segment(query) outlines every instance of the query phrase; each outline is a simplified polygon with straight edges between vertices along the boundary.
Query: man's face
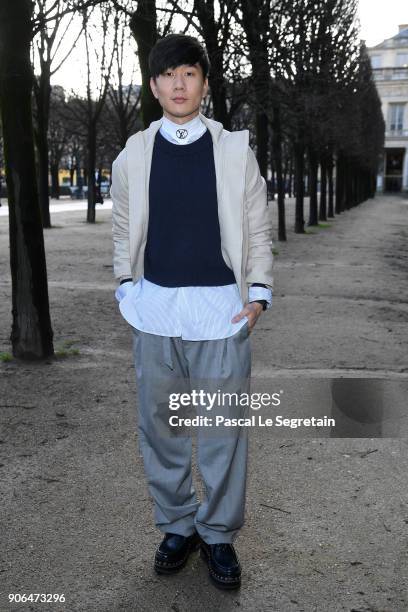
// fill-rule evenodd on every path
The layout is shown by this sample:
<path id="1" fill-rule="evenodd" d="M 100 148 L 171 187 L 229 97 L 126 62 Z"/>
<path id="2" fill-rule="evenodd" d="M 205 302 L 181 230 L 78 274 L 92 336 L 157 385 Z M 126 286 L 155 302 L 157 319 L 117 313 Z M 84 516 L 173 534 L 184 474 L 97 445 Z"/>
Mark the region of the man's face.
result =
<path id="1" fill-rule="evenodd" d="M 155 79 L 150 78 L 150 84 L 153 94 L 159 102 L 163 109 L 164 116 L 173 121 L 180 124 L 187 122 L 197 115 L 198 115 L 202 98 L 207 94 L 208 88 L 208 79 L 203 79 L 203 73 L 200 65 L 197 62 L 194 66 L 184 65 L 167 69 Z"/>

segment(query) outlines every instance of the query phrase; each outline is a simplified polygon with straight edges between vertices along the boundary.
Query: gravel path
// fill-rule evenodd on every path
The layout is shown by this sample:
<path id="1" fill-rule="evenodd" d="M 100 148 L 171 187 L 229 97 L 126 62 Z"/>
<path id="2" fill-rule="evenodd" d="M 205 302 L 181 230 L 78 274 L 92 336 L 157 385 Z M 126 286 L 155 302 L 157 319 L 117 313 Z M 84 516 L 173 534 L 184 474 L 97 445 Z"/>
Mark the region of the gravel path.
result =
<path id="1" fill-rule="evenodd" d="M 408 379 L 407 342 L 408 300 L 408 199 L 380 196 L 329 220 L 330 227 L 320 228 L 307 235 L 293 234 L 293 201 L 288 202 L 288 242 L 276 243 L 274 307 L 261 317 L 251 337 L 253 352 L 252 392 L 284 390 L 284 410 L 298 415 L 313 408 L 338 417 L 339 429 L 329 434 L 304 428 L 270 431 L 255 427 L 251 434 L 246 522 L 235 545 L 243 567 L 243 583 L 240 592 L 222 593 L 209 584 L 206 566 L 195 553 L 178 576 L 160 578 L 152 571 L 152 557 L 162 535 L 155 529 L 136 436 L 136 387 L 131 352 L 131 335 L 116 306 L 112 273 L 110 210 L 98 210 L 95 226 L 86 225 L 84 211 L 53 213 L 54 227 L 45 233 L 54 342 L 61 355 L 43 364 L 0 363 L 1 407 L 0 468 L 2 476 L 1 519 L 0 610 L 117 611 L 294 611 L 405 612 L 408 608 L 408 528 L 407 485 L 408 461 L 405 408 Z M 11 294 L 8 254 L 8 218 L 0 217 L 0 352 L 10 352 Z M 8 593 L 65 593 L 65 604 L 8 604 Z M 382 401 L 373 408 L 379 418 L 359 418 L 346 411 L 352 402 L 362 414 L 360 390 L 364 397 Z M 275 203 L 270 204 L 276 228 Z M 199 493 L 202 488 L 195 470 Z"/>

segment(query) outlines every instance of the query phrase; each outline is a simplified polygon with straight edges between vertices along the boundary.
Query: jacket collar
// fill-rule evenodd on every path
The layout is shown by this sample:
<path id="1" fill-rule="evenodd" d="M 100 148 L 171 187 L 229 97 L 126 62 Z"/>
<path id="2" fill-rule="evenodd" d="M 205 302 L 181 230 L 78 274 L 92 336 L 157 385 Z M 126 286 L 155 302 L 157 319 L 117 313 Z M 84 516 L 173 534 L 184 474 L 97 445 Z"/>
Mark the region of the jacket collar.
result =
<path id="1" fill-rule="evenodd" d="M 219 122 L 208 118 L 199 111 L 199 116 L 208 129 L 212 138 L 214 146 L 218 145 L 221 135 L 223 131 L 223 125 Z M 153 146 L 154 140 L 157 132 L 160 128 L 163 121 L 163 116 L 160 119 L 152 122 L 149 127 L 142 132 L 144 139 L 145 144 L 145 148 L 147 149 Z"/>

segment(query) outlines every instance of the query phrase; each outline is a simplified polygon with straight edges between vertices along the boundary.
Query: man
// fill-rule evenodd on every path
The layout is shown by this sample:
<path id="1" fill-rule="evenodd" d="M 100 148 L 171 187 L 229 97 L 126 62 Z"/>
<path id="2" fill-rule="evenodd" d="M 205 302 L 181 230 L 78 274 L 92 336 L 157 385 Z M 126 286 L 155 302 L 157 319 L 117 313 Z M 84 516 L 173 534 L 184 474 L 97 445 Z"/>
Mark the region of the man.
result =
<path id="1" fill-rule="evenodd" d="M 231 427 L 227 435 L 214 435 L 209 427 L 198 428 L 197 439 L 198 464 L 205 488 L 205 498 L 201 503 L 197 500 L 191 474 L 191 436 L 170 435 L 169 398 L 192 390 L 248 392 L 251 362 L 249 335 L 262 311 L 272 304 L 272 244 L 265 185 L 253 152 L 248 145 L 248 131 L 229 132 L 218 122 L 209 119 L 200 113 L 200 105 L 208 90 L 209 61 L 206 52 L 196 38 L 180 34 L 172 34 L 158 41 L 149 55 L 150 87 L 163 109 L 163 119 L 152 122 L 149 128 L 132 136 L 113 164 L 111 192 L 113 207 L 114 275 L 121 281 L 116 293 L 122 315 L 132 325 L 135 363 L 139 400 L 138 435 L 150 492 L 153 498 L 156 526 L 166 535 L 156 551 L 154 566 L 157 573 L 172 573 L 184 566 L 191 551 L 199 548 L 208 565 L 210 577 L 219 588 L 238 588 L 241 581 L 241 567 L 232 543 L 244 521 L 248 438 L 244 427 Z M 239 416 L 246 414 L 240 406 L 225 414 Z M 200 404 L 196 413 L 208 417 L 208 408 Z M 212 411 L 223 409 L 218 403 Z"/>

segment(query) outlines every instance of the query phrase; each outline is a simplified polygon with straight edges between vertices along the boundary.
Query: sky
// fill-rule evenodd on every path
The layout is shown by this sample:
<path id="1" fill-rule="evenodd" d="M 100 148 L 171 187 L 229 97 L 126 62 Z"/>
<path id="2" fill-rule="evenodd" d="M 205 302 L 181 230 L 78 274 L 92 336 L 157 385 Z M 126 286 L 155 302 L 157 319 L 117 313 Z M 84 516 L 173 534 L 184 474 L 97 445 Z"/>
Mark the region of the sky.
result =
<path id="1" fill-rule="evenodd" d="M 360 37 L 366 41 L 367 46 L 373 46 L 398 33 L 398 24 L 408 24 L 408 0 L 359 0 L 359 13 L 361 28 Z"/>
<path id="2" fill-rule="evenodd" d="M 408 0 L 359 0 L 359 7 L 358 12 L 361 28 L 360 37 L 366 41 L 367 46 L 373 46 L 394 35 L 398 32 L 398 24 L 408 24 Z M 52 78 L 52 84 L 61 84 L 68 92 L 72 89 L 77 92 L 84 92 L 85 76 L 83 69 L 84 52 L 79 45 L 70 58 L 65 62 L 61 68 Z M 140 76 L 137 76 L 135 81 L 140 84 Z M 129 45 L 135 45 L 134 40 Z"/>

